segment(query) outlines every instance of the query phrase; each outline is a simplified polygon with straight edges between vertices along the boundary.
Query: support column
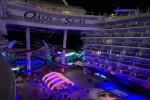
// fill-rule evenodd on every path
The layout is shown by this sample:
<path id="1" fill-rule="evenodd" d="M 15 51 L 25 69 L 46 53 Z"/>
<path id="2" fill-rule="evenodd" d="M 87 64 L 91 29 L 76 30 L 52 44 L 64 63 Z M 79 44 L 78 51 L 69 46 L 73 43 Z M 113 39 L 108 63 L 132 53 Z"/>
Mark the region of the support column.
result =
<path id="1" fill-rule="evenodd" d="M 29 50 L 30 50 L 30 28 L 26 28 L 26 49 Z M 31 70 L 31 52 L 27 52 L 27 70 Z M 29 75 L 31 74 L 30 72 Z"/>
<path id="2" fill-rule="evenodd" d="M 62 54 L 62 64 L 65 64 L 65 57 L 66 51 L 67 39 L 67 30 L 64 30 L 64 34 L 63 43 L 63 48 L 64 48 L 66 49 L 63 49 Z M 61 71 L 64 72 L 64 68 L 63 67 Z"/>

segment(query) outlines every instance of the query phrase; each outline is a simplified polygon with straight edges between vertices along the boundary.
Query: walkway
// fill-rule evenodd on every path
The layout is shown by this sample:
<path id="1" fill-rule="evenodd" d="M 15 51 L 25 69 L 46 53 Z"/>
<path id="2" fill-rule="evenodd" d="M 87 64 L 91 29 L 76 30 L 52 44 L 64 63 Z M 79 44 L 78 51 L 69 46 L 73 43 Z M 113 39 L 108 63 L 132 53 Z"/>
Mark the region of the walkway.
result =
<path id="1" fill-rule="evenodd" d="M 63 96 L 65 94 L 67 94 L 71 99 L 72 100 L 77 100 L 78 97 L 81 97 L 81 100 L 112 100 L 116 99 L 114 97 L 112 98 L 107 95 L 111 93 L 106 92 L 107 96 L 105 97 L 101 97 L 103 96 L 98 97 L 98 89 L 99 91 L 103 91 L 103 90 L 97 87 L 96 88 L 96 83 L 100 83 L 104 81 L 103 79 L 97 78 L 93 76 L 88 74 L 84 74 L 82 70 L 76 69 L 70 69 L 68 70 L 65 71 L 67 72 L 61 73 L 65 76 L 72 81 L 75 85 L 75 86 L 70 87 L 66 90 L 56 91 L 52 91 L 49 89 L 47 89 L 47 93 L 50 94 L 61 94 Z M 28 82 L 24 83 L 18 83 L 17 86 L 17 91 L 19 96 L 21 100 L 44 100 L 44 95 L 40 90 L 38 85 L 42 83 L 40 81 L 37 85 L 35 82 Z M 87 80 L 88 79 L 92 79 L 92 80 L 89 84 Z M 43 85 L 42 85 L 43 88 L 47 86 Z M 89 90 L 89 94 L 88 92 Z M 36 93 L 37 92 L 39 93 Z"/>
<path id="2" fill-rule="evenodd" d="M 75 86 L 76 87 L 74 91 L 72 90 L 74 89 L 70 89 L 74 92 L 69 92 L 69 90 L 66 92 L 62 92 L 62 94 L 68 93 L 67 94 L 73 99 L 71 100 L 75 100 L 79 97 L 83 98 L 81 99 L 84 100 L 113 100 L 113 99 L 107 96 L 108 97 L 98 97 L 96 93 L 97 93 L 99 89 L 101 91 L 103 90 L 95 86 L 96 83 L 99 83 L 105 81 L 102 79 L 100 79 L 93 76 L 92 75 L 84 74 L 82 70 L 75 69 L 71 69 L 62 74 L 68 78 L 73 82 L 74 82 Z M 87 82 L 87 79 L 92 79 L 92 82 L 90 83 Z M 87 89 L 89 90 L 89 94 L 87 93 Z"/>

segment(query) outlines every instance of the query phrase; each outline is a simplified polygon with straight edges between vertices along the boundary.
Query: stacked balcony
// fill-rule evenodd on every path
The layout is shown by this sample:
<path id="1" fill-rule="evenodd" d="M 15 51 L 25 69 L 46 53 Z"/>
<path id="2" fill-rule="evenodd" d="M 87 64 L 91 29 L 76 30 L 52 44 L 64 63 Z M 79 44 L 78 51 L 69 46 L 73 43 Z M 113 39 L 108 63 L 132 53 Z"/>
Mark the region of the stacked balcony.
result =
<path id="1" fill-rule="evenodd" d="M 104 30 L 106 31 L 94 32 L 87 32 L 83 33 L 81 38 L 83 39 L 84 43 L 85 55 L 86 61 L 90 62 L 89 63 L 89 67 L 90 65 L 98 70 L 100 70 L 112 73 L 117 76 L 120 77 L 136 82 L 140 84 L 143 83 L 142 85 L 147 87 L 150 82 L 150 25 L 150 16 L 148 19 L 147 17 L 142 19 L 137 20 L 137 19 L 132 20 L 132 19 L 125 21 L 125 23 L 115 22 L 111 23 L 109 22 L 108 24 L 106 23 L 101 26 L 106 29 Z"/>

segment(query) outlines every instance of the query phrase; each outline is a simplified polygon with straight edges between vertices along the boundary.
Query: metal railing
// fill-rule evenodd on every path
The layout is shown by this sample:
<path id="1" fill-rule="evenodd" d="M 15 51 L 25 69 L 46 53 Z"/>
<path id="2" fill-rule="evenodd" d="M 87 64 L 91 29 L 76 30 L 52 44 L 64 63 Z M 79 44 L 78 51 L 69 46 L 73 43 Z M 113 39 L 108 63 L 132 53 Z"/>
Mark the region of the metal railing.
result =
<path id="1" fill-rule="evenodd" d="M 129 13 L 123 14 L 124 13 L 119 14 L 115 13 L 117 14 L 110 14 L 106 19 L 106 21 L 109 21 L 119 19 L 126 18 L 130 17 L 135 16 L 146 14 L 149 14 L 150 12 L 150 7 L 146 10 L 141 10 L 137 12 L 133 13 Z"/>
<path id="2" fill-rule="evenodd" d="M 19 16 L 12 15 L 8 15 L 7 18 L 7 19 L 11 20 L 9 19 L 14 20 L 28 22 L 36 23 L 41 24 L 53 25 L 64 26 L 69 26 L 82 27 L 87 27 L 98 28 L 98 25 L 88 24 L 72 23 L 64 23 L 54 22 L 48 21 L 44 20 L 46 21 L 35 19 L 27 19 L 23 17 Z"/>
<path id="3" fill-rule="evenodd" d="M 47 12 L 46 11 L 33 8 L 28 8 L 22 7 L 17 5 L 16 7 L 16 5 L 8 4 L 8 8 L 20 11 L 28 12 L 26 11 L 35 12 L 37 14 L 49 16 L 54 17 L 58 18 L 56 17 L 61 17 L 65 19 L 66 18 L 81 19 L 85 19 L 86 17 L 86 20 L 94 20 L 92 21 L 98 20 L 98 17 L 87 16 L 73 15 L 69 14 L 71 15 L 66 14 Z M 66 23 L 60 22 L 54 21 L 56 22 L 52 21 L 43 20 L 33 19 L 28 19 L 20 16 L 12 15 L 8 14 L 7 17 L 7 19 L 17 20 L 19 21 L 30 22 L 44 24 L 54 25 L 67 26 L 83 27 L 86 27 L 99 28 L 98 24 L 94 24 L 82 23 Z"/>

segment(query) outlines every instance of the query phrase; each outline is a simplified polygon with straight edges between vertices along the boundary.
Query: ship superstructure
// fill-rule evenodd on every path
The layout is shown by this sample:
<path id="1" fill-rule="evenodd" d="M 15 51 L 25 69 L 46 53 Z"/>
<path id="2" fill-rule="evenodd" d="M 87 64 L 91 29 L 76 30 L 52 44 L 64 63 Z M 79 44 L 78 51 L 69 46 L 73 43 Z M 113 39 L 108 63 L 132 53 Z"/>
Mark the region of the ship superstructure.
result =
<path id="1" fill-rule="evenodd" d="M 105 21 L 103 23 L 99 23 L 100 27 L 104 29 L 101 31 L 87 31 L 82 32 L 82 38 L 84 43 L 85 57 L 85 63 L 89 66 L 93 67 L 98 70 L 111 73 L 112 74 L 118 77 L 129 80 L 133 81 L 146 87 L 150 88 L 150 13 L 148 12 L 146 13 L 140 14 L 134 13 L 134 15 L 123 16 L 119 16 L 119 17 L 113 14 L 109 17 L 107 17 Z"/>

